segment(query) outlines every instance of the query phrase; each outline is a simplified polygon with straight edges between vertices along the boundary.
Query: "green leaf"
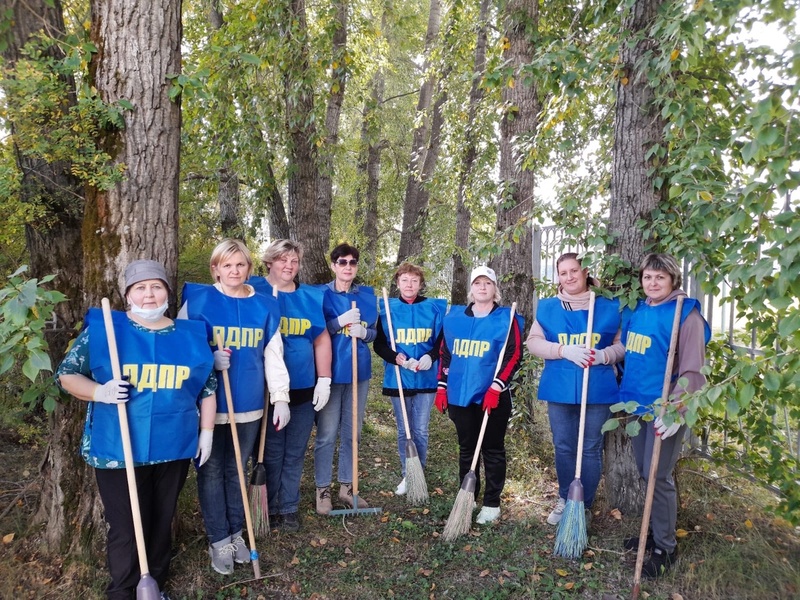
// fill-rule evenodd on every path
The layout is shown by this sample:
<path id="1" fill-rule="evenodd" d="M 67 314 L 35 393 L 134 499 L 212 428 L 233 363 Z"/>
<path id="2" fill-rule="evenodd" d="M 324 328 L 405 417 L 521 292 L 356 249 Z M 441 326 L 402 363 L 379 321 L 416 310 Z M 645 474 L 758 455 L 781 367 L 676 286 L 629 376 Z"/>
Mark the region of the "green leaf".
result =
<path id="1" fill-rule="evenodd" d="M 626 424 L 625 430 L 626 434 L 630 437 L 634 437 L 638 436 L 641 428 L 640 421 L 636 419 Z"/>
<path id="2" fill-rule="evenodd" d="M 778 373 L 772 372 L 774 371 L 770 371 L 765 374 L 764 379 L 764 388 L 769 391 L 773 392 L 777 391 L 780 387 L 781 383 L 781 379 Z"/>
<path id="3" fill-rule="evenodd" d="M 604 433 L 618 429 L 620 425 L 619 419 L 615 418 L 612 418 L 605 421 L 601 428 L 601 433 Z"/>

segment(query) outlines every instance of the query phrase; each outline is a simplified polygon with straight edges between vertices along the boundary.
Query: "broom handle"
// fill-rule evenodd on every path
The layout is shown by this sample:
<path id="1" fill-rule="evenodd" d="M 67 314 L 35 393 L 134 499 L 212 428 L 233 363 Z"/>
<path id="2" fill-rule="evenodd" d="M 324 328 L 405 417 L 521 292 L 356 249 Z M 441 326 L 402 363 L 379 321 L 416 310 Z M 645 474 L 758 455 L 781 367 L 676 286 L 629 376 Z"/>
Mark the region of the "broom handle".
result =
<path id="1" fill-rule="evenodd" d="M 267 427 L 269 403 L 269 391 L 267 389 L 265 395 L 265 403 L 260 433 L 260 437 L 258 453 L 258 462 L 259 464 L 263 463 L 264 457 L 266 433 L 267 433 Z M 278 291 L 276 286 L 272 286 L 272 296 L 277 299 L 278 295 Z"/>
<path id="2" fill-rule="evenodd" d="M 645 551 L 647 533 L 652 507 L 656 474 L 660 457 L 661 445 L 661 438 L 658 434 L 654 436 L 648 480 L 639 539 L 634 577 L 633 598 L 635 600 L 638 596 Z M 669 347 L 661 394 L 662 402 L 659 416 L 663 418 L 668 398 L 677 344 L 679 328 L 684 296 L 679 296 L 676 300 L 676 306 L 673 320 Z"/>
<path id="3" fill-rule="evenodd" d="M 484 411 L 484 415 L 482 421 L 481 428 L 470 470 L 474 472 L 476 469 L 484 436 L 488 421 L 489 411 Z M 516 302 L 513 302 L 510 311 L 510 317 L 507 335 L 503 344 L 494 373 L 495 377 L 500 370 L 514 320 L 516 309 Z"/>
<path id="4" fill-rule="evenodd" d="M 251 561 L 253 566 L 254 574 L 256 579 L 260 579 L 260 568 L 258 562 L 258 555 L 255 545 L 255 539 L 250 508 L 250 504 L 248 500 L 244 473 L 242 465 L 241 454 L 241 450 L 236 425 L 229 375 L 227 369 L 222 371 L 223 381 L 226 398 L 228 414 L 229 418 L 240 487 L 244 508 L 245 518 L 251 550 Z M 216 343 L 219 350 L 224 349 L 222 336 L 218 333 L 216 336 Z"/>
<path id="5" fill-rule="evenodd" d="M 149 574 L 149 569 L 136 481 L 131 441 L 125 402 L 117 405 L 119 419 L 130 502 L 140 569 L 142 575 Z M 101 301 L 102 310 L 113 378 L 119 380 L 122 376 L 109 299 L 104 297 Z"/>
<path id="6" fill-rule="evenodd" d="M 586 404 L 587 404 L 590 364 L 583 371 L 581 398 L 580 416 L 578 437 L 577 454 L 575 473 L 575 478 L 580 479 L 582 467 L 582 455 L 584 442 L 586 411 Z M 589 350 L 592 346 L 593 324 L 596 295 L 594 291 L 590 291 L 586 339 L 586 345 Z"/>
<path id="7" fill-rule="evenodd" d="M 403 416 L 403 421 L 407 440 L 411 439 L 410 429 L 408 423 L 408 416 L 404 396 L 400 368 L 395 362 L 394 368 L 398 385 L 398 390 Z M 390 312 L 388 294 L 385 286 L 382 290 L 390 341 L 392 350 L 396 352 L 395 341 L 391 316 Z"/>
<path id="8" fill-rule="evenodd" d="M 352 492 L 354 497 L 358 497 L 358 422 L 357 418 L 358 400 L 358 362 L 357 355 L 358 347 L 357 345 L 358 341 L 356 337 L 351 335 L 352 373 L 352 438 L 351 442 L 352 454 Z M 351 301 L 351 310 L 357 307 L 356 301 Z M 359 508 L 354 501 L 354 508 Z"/>

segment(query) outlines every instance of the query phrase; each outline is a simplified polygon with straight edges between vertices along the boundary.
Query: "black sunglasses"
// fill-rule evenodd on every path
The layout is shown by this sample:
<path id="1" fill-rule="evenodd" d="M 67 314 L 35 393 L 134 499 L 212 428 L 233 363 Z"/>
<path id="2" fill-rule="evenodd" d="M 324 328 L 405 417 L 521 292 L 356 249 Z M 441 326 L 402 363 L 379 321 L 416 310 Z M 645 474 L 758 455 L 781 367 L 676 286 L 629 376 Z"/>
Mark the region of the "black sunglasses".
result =
<path id="1" fill-rule="evenodd" d="M 351 266 L 357 266 L 358 264 L 358 260 L 356 259 L 350 259 L 349 261 L 346 259 L 341 259 L 341 258 L 336 261 L 337 265 L 341 267 L 347 266 L 348 264 Z"/>

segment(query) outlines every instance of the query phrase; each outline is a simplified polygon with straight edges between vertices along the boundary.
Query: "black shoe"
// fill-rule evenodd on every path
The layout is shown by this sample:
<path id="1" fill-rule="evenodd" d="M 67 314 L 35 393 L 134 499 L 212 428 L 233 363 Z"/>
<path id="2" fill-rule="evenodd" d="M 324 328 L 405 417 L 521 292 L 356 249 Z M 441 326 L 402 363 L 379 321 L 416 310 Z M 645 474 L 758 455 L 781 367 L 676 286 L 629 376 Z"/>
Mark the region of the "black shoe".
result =
<path id="1" fill-rule="evenodd" d="M 269 527 L 271 531 L 282 529 L 283 515 L 278 514 L 274 514 L 270 512 L 269 517 Z"/>
<path id="2" fill-rule="evenodd" d="M 677 548 L 671 553 L 658 547 L 654 547 L 648 561 L 643 564 L 642 571 L 642 576 L 649 579 L 661 577 L 667 574 L 677 559 Z"/>
<path id="3" fill-rule="evenodd" d="M 637 536 L 635 537 L 624 538 L 623 545 L 626 550 L 638 551 L 640 537 Z M 645 550 L 648 551 L 652 550 L 655 546 L 654 538 L 652 534 L 648 534 L 645 545 Z"/>
<path id="4" fill-rule="evenodd" d="M 282 531 L 291 532 L 296 532 L 300 530 L 300 523 L 296 512 L 291 513 L 287 513 L 280 516 L 282 520 L 279 527 Z"/>

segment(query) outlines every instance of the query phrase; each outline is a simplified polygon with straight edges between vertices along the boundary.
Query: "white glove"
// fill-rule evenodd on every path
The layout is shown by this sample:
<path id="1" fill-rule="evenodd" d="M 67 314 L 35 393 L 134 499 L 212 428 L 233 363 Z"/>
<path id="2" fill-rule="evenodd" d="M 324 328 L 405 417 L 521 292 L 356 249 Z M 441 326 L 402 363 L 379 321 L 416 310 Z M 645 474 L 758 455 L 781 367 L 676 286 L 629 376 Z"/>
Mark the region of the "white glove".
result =
<path id="1" fill-rule="evenodd" d="M 590 364 L 592 356 L 590 350 L 581 345 L 564 345 L 562 348 L 562 358 L 569 360 L 582 368 L 586 368 Z"/>
<path id="2" fill-rule="evenodd" d="M 105 383 L 98 385 L 93 392 L 93 400 L 99 402 L 110 404 L 116 404 L 128 402 L 131 385 L 128 381 L 119 379 L 113 379 Z"/>
<path id="3" fill-rule="evenodd" d="M 215 350 L 213 354 L 214 354 L 214 369 L 218 371 L 226 370 L 230 368 L 230 359 L 231 351 L 226 349 L 221 350 Z"/>
<path id="4" fill-rule="evenodd" d="M 319 377 L 315 386 L 313 396 L 313 403 L 315 411 L 318 412 L 324 408 L 330 397 L 331 377 Z"/>
<path id="5" fill-rule="evenodd" d="M 349 332 L 351 337 L 355 337 L 361 339 L 365 339 L 367 334 L 367 329 L 359 323 L 352 323 L 349 327 Z"/>
<path id="6" fill-rule="evenodd" d="M 679 420 L 675 422 L 670 426 L 666 426 L 660 417 L 656 417 L 653 423 L 656 435 L 660 436 L 662 440 L 666 439 L 674 435 L 679 429 L 683 423 Z"/>
<path id="7" fill-rule="evenodd" d="M 606 365 L 608 358 L 606 352 L 602 349 L 598 349 L 596 350 L 592 350 L 594 359 L 590 366 L 601 365 Z"/>
<path id="8" fill-rule="evenodd" d="M 428 354 L 424 354 L 418 361 L 418 363 L 416 367 L 416 371 L 422 371 L 429 370 L 432 365 L 432 359 Z"/>
<path id="9" fill-rule="evenodd" d="M 342 328 L 353 323 L 360 323 L 360 312 L 359 308 L 352 308 L 339 316 L 338 321 L 339 327 Z"/>
<path id="10" fill-rule="evenodd" d="M 201 429 L 199 436 L 197 450 L 195 458 L 197 461 L 197 467 L 202 466 L 210 457 L 213 439 L 213 429 Z"/>
<path id="11" fill-rule="evenodd" d="M 412 371 L 416 370 L 418 365 L 418 361 L 416 359 L 410 358 L 408 359 L 406 359 L 406 360 L 402 366 L 404 368 Z"/>
<path id="12" fill-rule="evenodd" d="M 274 411 L 273 418 L 273 423 L 278 431 L 287 426 L 291 418 L 289 404 L 288 402 L 276 402 L 273 406 Z"/>

